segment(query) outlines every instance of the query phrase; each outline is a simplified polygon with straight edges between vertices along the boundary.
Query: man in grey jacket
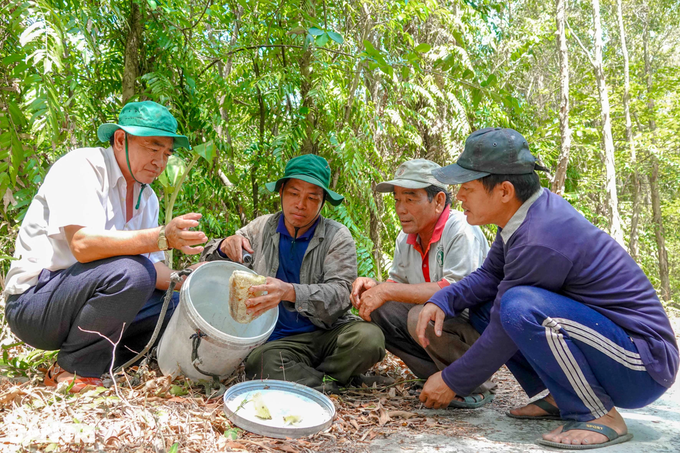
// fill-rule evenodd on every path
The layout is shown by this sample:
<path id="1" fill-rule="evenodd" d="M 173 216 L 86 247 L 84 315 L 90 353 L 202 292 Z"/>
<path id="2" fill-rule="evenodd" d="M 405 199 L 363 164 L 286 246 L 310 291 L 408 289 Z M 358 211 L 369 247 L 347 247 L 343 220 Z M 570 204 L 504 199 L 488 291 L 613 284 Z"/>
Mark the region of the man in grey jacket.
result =
<path id="1" fill-rule="evenodd" d="M 265 284 L 252 287 L 251 293 L 266 291 L 265 295 L 253 297 L 246 302 L 250 314 L 257 315 L 271 309 L 279 309 L 278 322 L 268 342 L 252 351 L 246 362 L 247 378 L 265 378 L 292 381 L 323 390 L 332 390 L 345 385 L 384 358 L 384 336 L 380 328 L 346 313 L 350 307 L 350 288 L 357 275 L 356 250 L 354 241 L 348 229 L 340 223 L 320 216 L 325 201 L 336 207 L 345 198 L 329 189 L 330 169 L 326 160 L 317 155 L 303 155 L 289 160 L 283 177 L 266 185 L 267 189 L 280 195 L 282 212 L 258 217 L 234 235 L 221 240 L 212 240 L 202 255 L 205 260 L 224 259 L 241 262 L 244 250 L 253 256 L 253 271 L 268 277 Z"/>

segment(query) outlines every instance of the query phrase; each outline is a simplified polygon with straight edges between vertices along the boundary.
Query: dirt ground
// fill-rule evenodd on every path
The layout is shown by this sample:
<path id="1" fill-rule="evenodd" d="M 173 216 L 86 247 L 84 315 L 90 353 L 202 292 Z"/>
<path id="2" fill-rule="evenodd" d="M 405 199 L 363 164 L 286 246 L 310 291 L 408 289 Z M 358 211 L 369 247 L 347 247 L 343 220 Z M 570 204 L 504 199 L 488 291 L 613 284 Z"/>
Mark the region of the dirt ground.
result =
<path id="1" fill-rule="evenodd" d="M 221 398 L 209 398 L 210 390 L 179 379 L 172 382 L 159 374 L 152 363 L 117 378 L 117 385 L 72 396 L 42 385 L 44 366 L 27 369 L 26 377 L 0 377 L 0 452 L 27 451 L 186 452 L 238 451 L 259 452 L 338 452 L 342 453 L 375 452 L 411 452 L 546 451 L 534 443 L 540 434 L 558 427 L 560 422 L 516 420 L 504 415 L 509 409 L 526 404 L 528 399 L 507 369 L 503 368 L 493 377 L 499 387 L 493 402 L 481 408 L 472 410 L 429 410 L 418 401 L 419 384 L 398 358 L 388 354 L 385 360 L 374 367 L 373 372 L 397 378 L 395 385 L 379 388 L 353 388 L 331 398 L 336 406 L 336 418 L 329 430 L 306 438 L 281 440 L 255 435 L 233 426 L 225 415 Z M 680 452 L 680 385 L 676 385 L 660 399 L 643 410 L 621 411 L 635 437 L 631 442 L 608 448 L 606 452 Z M 4 358 L 31 354 L 22 346 L 14 346 L 5 329 L 2 340 Z M 243 380 L 242 372 L 227 382 L 228 386 Z M 675 332 L 680 332 L 680 318 L 674 317 Z M 3 374 L 9 374 L 7 366 L 3 366 Z M 53 359 L 46 357 L 44 367 Z"/>

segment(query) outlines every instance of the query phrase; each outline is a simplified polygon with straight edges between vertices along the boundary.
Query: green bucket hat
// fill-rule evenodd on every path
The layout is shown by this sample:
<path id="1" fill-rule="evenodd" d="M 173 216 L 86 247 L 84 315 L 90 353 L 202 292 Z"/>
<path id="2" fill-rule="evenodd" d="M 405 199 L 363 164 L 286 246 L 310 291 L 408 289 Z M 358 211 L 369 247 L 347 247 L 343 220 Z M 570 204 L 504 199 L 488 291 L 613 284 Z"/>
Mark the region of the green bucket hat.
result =
<path id="1" fill-rule="evenodd" d="M 133 102 L 126 104 L 120 112 L 118 124 L 112 123 L 101 124 L 98 129 L 98 138 L 104 142 L 108 142 L 116 130 L 121 129 L 133 136 L 151 137 L 149 136 L 174 137 L 173 149 L 180 148 L 192 149 L 187 137 L 176 133 L 178 124 L 176 120 L 168 110 L 167 108 L 153 101 L 144 101 L 142 102 Z"/>
<path id="2" fill-rule="evenodd" d="M 292 178 L 301 180 L 315 185 L 322 188 L 326 192 L 329 203 L 334 206 L 338 206 L 344 199 L 344 197 L 329 189 L 330 179 L 331 174 L 328 162 L 323 158 L 317 155 L 309 154 L 305 154 L 294 158 L 289 161 L 286 166 L 284 176 L 276 181 L 265 184 L 265 187 L 271 192 L 278 192 L 284 181 Z"/>

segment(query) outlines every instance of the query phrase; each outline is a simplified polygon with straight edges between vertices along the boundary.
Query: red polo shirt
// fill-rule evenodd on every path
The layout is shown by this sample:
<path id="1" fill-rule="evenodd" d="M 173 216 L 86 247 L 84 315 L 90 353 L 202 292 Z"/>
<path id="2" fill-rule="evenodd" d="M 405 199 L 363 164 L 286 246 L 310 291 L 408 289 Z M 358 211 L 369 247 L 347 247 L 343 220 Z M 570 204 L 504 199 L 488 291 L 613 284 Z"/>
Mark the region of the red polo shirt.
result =
<path id="1" fill-rule="evenodd" d="M 426 246 L 425 250 L 423 251 L 422 246 L 418 241 L 418 234 L 409 234 L 407 238 L 407 243 L 420 253 L 421 257 L 421 265 L 424 278 L 426 282 L 430 282 L 429 263 L 429 256 L 430 246 L 440 240 L 448 219 L 449 217 L 450 207 L 447 205 L 438 219 L 429 242 Z M 444 277 L 443 279 L 437 282 L 441 289 L 451 284 Z M 387 279 L 388 282 L 394 282 L 393 280 Z"/>

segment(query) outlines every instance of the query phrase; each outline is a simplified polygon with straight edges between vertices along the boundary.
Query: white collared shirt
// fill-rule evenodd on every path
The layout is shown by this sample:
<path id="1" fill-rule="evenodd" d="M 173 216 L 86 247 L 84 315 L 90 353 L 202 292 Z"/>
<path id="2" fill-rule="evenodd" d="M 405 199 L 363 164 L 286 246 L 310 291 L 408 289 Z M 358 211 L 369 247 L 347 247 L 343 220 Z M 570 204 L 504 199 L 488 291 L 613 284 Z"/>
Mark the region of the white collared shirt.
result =
<path id="1" fill-rule="evenodd" d="M 120 231 L 132 231 L 158 227 L 159 204 L 157 196 L 149 185 L 143 190 L 139 208 L 135 209 L 141 185 L 135 182 L 132 219 L 126 223 L 126 196 L 127 184 L 113 153 L 113 148 L 104 148 L 84 148 L 73 150 L 56 161 L 48 172 L 43 183 L 31 203 L 19 231 L 14 256 L 19 260 L 13 261 L 6 279 L 5 295 L 21 294 L 37 283 L 39 274 L 43 269 L 54 270 L 66 269 L 77 262 L 70 249 L 64 231 L 64 226 L 77 225 L 97 230 Z M 145 254 L 153 263 L 164 260 L 163 252 Z"/>
<path id="2" fill-rule="evenodd" d="M 463 213 L 447 207 L 440 217 L 437 223 L 429 244 L 424 252 L 419 237 L 400 232 L 396 240 L 394 257 L 388 281 L 399 283 L 414 284 L 429 282 L 436 282 L 443 288 L 462 279 L 481 266 L 489 250 L 489 245 L 480 228 L 469 224 Z"/>

